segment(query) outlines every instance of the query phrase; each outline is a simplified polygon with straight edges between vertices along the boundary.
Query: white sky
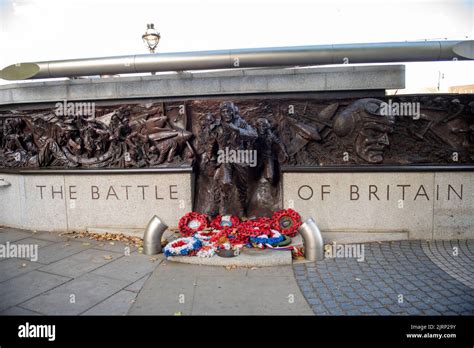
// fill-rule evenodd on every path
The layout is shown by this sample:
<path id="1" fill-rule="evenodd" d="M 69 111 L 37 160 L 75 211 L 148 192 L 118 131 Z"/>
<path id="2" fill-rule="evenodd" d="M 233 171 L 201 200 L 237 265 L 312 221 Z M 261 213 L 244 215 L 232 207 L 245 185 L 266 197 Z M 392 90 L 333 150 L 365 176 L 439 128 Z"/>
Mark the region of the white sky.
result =
<path id="1" fill-rule="evenodd" d="M 339 43 L 403 41 L 430 39 L 474 39 L 474 0 L 414 1 L 393 0 L 365 1 L 276 1 L 254 0 L 227 1 L 139 0 L 0 0 L 0 68 L 19 62 L 107 56 L 148 53 L 141 39 L 147 23 L 153 22 L 162 36 L 157 52 L 171 52 L 234 48 L 307 45 Z M 407 88 L 437 87 L 439 72 L 445 75 L 441 85 L 442 89 L 452 85 L 474 84 L 474 62 L 456 62 L 422 63 L 407 64 Z"/>

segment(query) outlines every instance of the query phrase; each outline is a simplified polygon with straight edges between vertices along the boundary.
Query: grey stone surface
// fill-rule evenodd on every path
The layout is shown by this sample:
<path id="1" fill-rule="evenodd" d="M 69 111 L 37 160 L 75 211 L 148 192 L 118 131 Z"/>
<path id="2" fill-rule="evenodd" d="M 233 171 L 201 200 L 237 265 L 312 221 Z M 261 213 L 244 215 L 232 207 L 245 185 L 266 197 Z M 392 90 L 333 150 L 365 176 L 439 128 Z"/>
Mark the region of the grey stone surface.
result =
<path id="1" fill-rule="evenodd" d="M 118 253 L 124 255 L 127 253 L 131 253 L 137 250 L 138 249 L 134 246 L 133 246 L 128 243 L 119 243 L 112 241 L 113 242 L 107 241 L 89 241 L 94 249 L 113 252 Z"/>
<path id="2" fill-rule="evenodd" d="M 111 229 L 115 227 L 119 228 L 144 229 L 155 213 L 170 227 L 176 226 L 179 218 L 187 212 L 192 210 L 191 191 L 191 183 L 192 173 L 177 173 L 169 174 L 161 173 L 159 174 L 111 175 L 97 175 L 65 176 L 66 185 L 75 185 L 77 192 L 74 209 L 72 206 L 72 200 L 66 199 L 68 226 L 68 230 L 85 230 L 91 227 Z M 95 200 L 91 198 L 91 183 L 99 188 L 100 198 Z M 115 196 L 111 195 L 107 198 L 110 186 L 114 187 Z M 176 185 L 172 190 L 178 192 L 170 195 L 170 185 Z M 126 185 L 130 186 L 127 201 Z M 140 185 L 147 186 L 143 188 L 137 187 Z M 128 213 L 123 214 L 124 210 Z"/>
<path id="3" fill-rule="evenodd" d="M 137 295 L 135 292 L 123 290 L 115 294 L 83 313 L 83 315 L 126 315 L 135 300 Z"/>
<path id="4" fill-rule="evenodd" d="M 116 98 L 145 97 L 158 97 L 208 95 L 313 91 L 388 89 L 400 89 L 405 87 L 405 65 L 373 65 L 371 66 L 356 66 L 271 69 L 240 69 L 209 72 L 190 72 L 158 74 L 154 76 L 133 76 L 102 79 L 94 78 L 55 81 L 16 83 L 0 86 L 0 105 L 19 103 L 25 103 L 70 100 L 95 100 Z"/>
<path id="5" fill-rule="evenodd" d="M 86 274 L 56 288 L 46 292 L 22 304 L 22 307 L 37 312 L 48 315 L 77 315 L 84 312 L 120 290 L 129 284 L 128 281 L 113 279 L 92 274 Z M 74 295 L 74 303 L 71 303 L 71 295 Z"/>
<path id="6" fill-rule="evenodd" d="M 20 200 L 20 220 L 16 222 L 15 226 L 35 230 L 64 230 L 67 225 L 66 204 L 64 199 L 60 199 L 61 194 L 55 194 L 53 200 L 53 194 L 51 188 L 58 191 L 60 187 L 63 187 L 62 198 L 66 193 L 64 187 L 65 181 L 63 175 L 42 175 L 40 176 L 25 176 L 19 180 L 20 186 L 20 196 L 13 199 Z M 39 185 L 49 187 L 50 191 L 45 193 L 41 199 L 41 188 L 38 187 Z"/>
<path id="7" fill-rule="evenodd" d="M 147 281 L 137 297 L 129 312 L 132 315 L 174 315 L 179 313 L 185 315 L 191 314 L 193 303 L 194 289 L 196 282 L 196 268 L 201 267 L 194 265 L 175 264 L 166 262 L 156 269 Z M 166 271 L 171 268 L 173 270 L 180 269 L 181 271 L 179 275 L 174 272 Z M 216 269 L 215 266 L 210 268 Z M 185 271 L 192 269 L 192 271 Z"/>
<path id="8" fill-rule="evenodd" d="M 293 277 L 244 277 L 240 278 L 234 277 L 223 278 L 210 276 L 202 276 L 197 279 L 197 283 L 192 314 L 197 315 L 306 315 L 311 314 L 303 297 L 298 290 Z M 212 293 L 212 297 L 208 296 Z"/>
<path id="9" fill-rule="evenodd" d="M 279 315 L 310 315 L 312 312 L 297 286 L 290 267 L 284 266 L 280 267 L 249 269 L 244 268 L 228 269 L 221 267 L 216 267 L 180 264 L 164 261 L 152 274 L 139 294 L 129 313 L 133 315 L 236 315 L 268 314 Z"/>
<path id="10" fill-rule="evenodd" d="M 151 257 L 134 252 L 128 256 L 124 256 L 99 268 L 92 272 L 93 274 L 127 281 L 130 283 L 134 282 L 151 272 L 157 267 L 164 258 L 163 254 Z"/>
<path id="11" fill-rule="evenodd" d="M 44 248 L 55 243 L 53 242 L 41 239 L 34 238 L 35 234 L 33 233 L 29 235 L 34 237 L 29 237 L 18 240 L 10 244 L 21 245 L 29 245 L 38 246 L 38 257 L 41 252 L 42 252 L 43 248 Z"/>
<path id="12" fill-rule="evenodd" d="M 46 273 L 38 271 L 33 271 L 11 279 L 1 283 L 0 290 L 0 311 L 19 304 L 42 293 L 58 286 L 70 280 L 70 278 Z"/>
<path id="13" fill-rule="evenodd" d="M 141 278 L 124 289 L 126 290 L 134 292 L 139 292 L 142 288 L 145 283 L 148 279 L 151 273 L 150 273 Z"/>
<path id="14" fill-rule="evenodd" d="M 71 314 L 79 314 L 93 307 L 93 313 L 100 314 L 121 315 L 126 313 L 131 304 L 125 301 L 127 295 L 135 294 L 139 292 L 152 270 L 135 282 L 94 275 L 89 272 L 107 263 L 123 257 L 123 251 L 126 243 L 114 241 L 112 246 L 106 242 L 111 248 L 121 252 L 115 253 L 110 250 L 101 250 L 95 249 L 97 241 L 82 238 L 73 240 L 74 248 L 74 253 L 61 251 L 65 245 L 71 243 L 62 241 L 61 236 L 48 233 L 46 239 L 37 239 L 30 236 L 39 236 L 41 232 L 37 233 L 15 229 L 9 229 L 8 237 L 16 243 L 38 244 L 41 255 L 43 248 L 53 247 L 59 249 L 50 251 L 53 259 L 61 257 L 59 261 L 46 265 L 17 258 L 3 259 L 0 263 L 0 315 Z M 68 292 L 81 297 L 77 307 L 70 307 L 67 296 Z M 145 262 L 138 262 L 138 273 L 147 272 L 147 266 Z M 134 278 L 132 264 L 124 268 L 128 277 Z M 90 300 L 82 298 L 94 292 L 97 287 L 97 293 L 92 294 Z M 125 286 L 128 291 L 120 292 Z M 144 261 L 150 258 L 142 256 Z M 67 273 L 68 277 L 60 276 Z M 24 305 L 30 308 L 25 309 Z M 112 259 L 108 260 L 111 255 Z"/>
<path id="15" fill-rule="evenodd" d="M 85 249 L 90 248 L 90 246 L 86 246 L 79 242 L 73 241 L 68 241 L 66 242 L 54 243 L 39 249 L 38 254 L 38 262 L 42 264 L 49 264 L 65 258 L 80 252 Z"/>
<path id="16" fill-rule="evenodd" d="M 227 266 L 250 267 L 264 267 L 273 266 L 292 265 L 292 260 L 291 251 L 280 251 L 265 249 L 266 250 L 250 249 L 243 248 L 239 256 L 230 258 L 220 257 L 216 255 L 210 258 L 179 256 L 168 257 L 168 260 L 175 262 L 213 266 Z"/>
<path id="17" fill-rule="evenodd" d="M 7 316 L 37 316 L 42 314 L 35 312 L 19 307 L 12 307 L 0 313 L 0 315 Z"/>
<path id="18" fill-rule="evenodd" d="M 0 283 L 7 280 L 31 271 L 36 269 L 42 266 L 41 264 L 29 261 L 16 258 L 8 258 L 4 262 L 0 262 Z"/>
<path id="19" fill-rule="evenodd" d="M 450 249 L 443 241 L 432 242 L 428 247 L 425 242 L 415 241 L 394 241 L 396 242 L 364 243 L 365 259 L 362 263 L 352 258 L 327 258 L 322 262 L 297 264 L 293 266 L 298 284 L 316 315 L 474 315 L 474 289 L 469 286 L 473 282 L 472 261 L 474 254 L 466 245 L 472 245 L 471 241 L 450 241 L 450 245 L 460 245 L 458 258 L 448 256 Z M 470 264 L 472 268 L 458 266 Z M 471 282 L 467 284 L 463 279 L 467 279 Z M 452 273 L 455 269 L 459 274 Z M 439 247 L 434 250 L 433 245 Z"/>
<path id="20" fill-rule="evenodd" d="M 446 240 L 442 241 L 438 240 L 439 241 L 426 241 L 422 242 L 422 248 L 425 253 L 437 266 L 460 282 L 474 290 L 474 253 L 470 251 L 474 249 L 474 240 L 470 240 L 450 241 Z M 449 296 L 455 294 L 446 289 L 445 295 Z"/>
<path id="21" fill-rule="evenodd" d="M 96 228 L 109 231 L 121 232 L 128 229 L 141 234 L 153 215 L 157 215 L 170 227 L 176 226 L 180 217 L 192 209 L 192 193 L 191 186 L 193 173 L 153 173 L 128 175 L 116 174 L 46 175 L 0 174 L 0 179 L 4 177 L 12 184 L 8 188 L 0 190 L 0 223 L 13 227 L 45 231 L 83 231 Z M 44 232 L 39 232 L 39 238 L 54 241 L 61 241 L 60 236 L 49 235 Z M 120 213 L 127 210 L 127 214 Z"/>
<path id="22" fill-rule="evenodd" d="M 37 239 L 54 242 L 66 242 L 70 239 L 66 236 L 64 236 L 57 232 L 49 231 L 37 231 L 32 233 L 33 237 Z"/>
<path id="23" fill-rule="evenodd" d="M 92 271 L 123 256 L 123 254 L 115 253 L 92 249 L 88 249 L 75 254 L 71 256 L 43 267 L 39 270 L 46 272 L 65 276 L 75 278 Z"/>
<path id="24" fill-rule="evenodd" d="M 435 178 L 436 184 L 440 185 L 440 196 L 449 196 L 448 199 L 434 200 L 434 208 L 433 235 L 434 239 L 441 239 L 450 240 L 455 239 L 474 238 L 474 196 L 473 192 L 474 184 L 474 177 L 473 173 L 467 173 L 463 176 L 462 173 L 435 173 Z M 449 189 L 447 185 L 454 187 L 458 194 Z M 462 194 L 462 200 L 458 197 Z"/>
<path id="25" fill-rule="evenodd" d="M 0 173 L 0 178 L 11 184 L 9 186 L 0 188 L 0 225 L 5 225 L 15 227 L 20 227 L 17 225 L 19 220 L 22 215 L 21 202 L 21 194 L 20 190 L 22 183 L 23 178 L 16 175 L 12 175 Z M 0 229 L 0 233 L 3 231 Z M 1 239 L 1 233 L 0 236 Z"/>
<path id="26" fill-rule="evenodd" d="M 361 231 L 345 232 L 343 231 L 333 232 L 323 231 L 323 239 L 325 243 L 334 243 L 332 242 L 341 243 L 363 243 L 377 241 L 388 241 L 407 240 L 409 236 L 409 232 L 365 232 Z"/>
<path id="27" fill-rule="evenodd" d="M 0 242 L 1 244 L 5 244 L 8 242 L 12 243 L 19 240 L 27 238 L 32 236 L 31 232 L 27 231 L 23 231 L 13 228 L 5 227 L 1 227 L 0 230 Z"/>
<path id="28" fill-rule="evenodd" d="M 284 206 L 296 209 L 304 219 L 311 217 L 315 219 L 325 238 L 329 239 L 340 236 L 345 242 L 395 240 L 403 239 L 403 233 L 407 233 L 409 239 L 427 239 L 474 238 L 474 200 L 473 196 L 474 182 L 472 173 L 390 173 L 283 173 L 283 198 Z M 459 199 L 452 191 L 448 197 L 448 184 L 460 193 L 463 188 L 463 199 Z M 358 185 L 358 196 L 354 194 L 351 200 L 351 185 Z M 369 192 L 370 185 L 375 185 L 377 197 Z M 324 189 L 328 193 L 322 198 L 322 185 L 328 185 Z M 407 185 L 404 196 L 402 187 L 396 185 Z M 354 239 L 351 239 L 348 233 L 354 233 Z M 390 187 L 387 200 L 387 184 Z M 327 231 L 332 233 L 326 236 Z M 426 192 L 427 198 L 422 192 Z"/>

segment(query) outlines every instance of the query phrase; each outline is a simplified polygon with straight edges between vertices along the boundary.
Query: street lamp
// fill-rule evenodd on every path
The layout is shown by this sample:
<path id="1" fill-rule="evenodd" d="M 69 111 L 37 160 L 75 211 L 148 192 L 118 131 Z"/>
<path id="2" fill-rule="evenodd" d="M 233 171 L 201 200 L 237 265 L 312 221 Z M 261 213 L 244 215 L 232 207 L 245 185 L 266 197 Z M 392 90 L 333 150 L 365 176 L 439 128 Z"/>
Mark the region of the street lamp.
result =
<path id="1" fill-rule="evenodd" d="M 151 24 L 147 24 L 147 28 L 145 32 L 142 36 L 143 41 L 148 48 L 150 52 L 150 53 L 154 53 L 157 46 L 161 37 L 159 32 L 154 28 L 154 24 L 152 22 Z"/>

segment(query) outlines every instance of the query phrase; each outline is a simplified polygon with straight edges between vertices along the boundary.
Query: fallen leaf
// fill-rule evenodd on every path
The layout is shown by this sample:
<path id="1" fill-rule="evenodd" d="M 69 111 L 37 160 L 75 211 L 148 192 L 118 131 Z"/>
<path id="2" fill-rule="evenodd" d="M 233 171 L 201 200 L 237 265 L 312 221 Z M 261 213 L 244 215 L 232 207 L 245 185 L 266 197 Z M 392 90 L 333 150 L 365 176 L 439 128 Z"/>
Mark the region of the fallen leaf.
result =
<path id="1" fill-rule="evenodd" d="M 92 244 L 88 242 L 87 242 L 83 242 L 82 245 L 84 246 L 88 246 Z"/>
<path id="2" fill-rule="evenodd" d="M 104 255 L 104 257 L 103 255 L 104 259 L 108 260 L 112 260 L 114 258 L 110 255 Z"/>
<path id="3" fill-rule="evenodd" d="M 154 262 L 158 259 L 155 257 L 150 257 L 150 259 L 149 260 L 153 262 Z"/>
<path id="4" fill-rule="evenodd" d="M 112 241 L 108 243 L 111 245 L 113 245 L 116 244 Z"/>
<path id="5" fill-rule="evenodd" d="M 177 316 L 181 316 L 182 314 L 182 312 L 175 312 L 174 315 Z"/>

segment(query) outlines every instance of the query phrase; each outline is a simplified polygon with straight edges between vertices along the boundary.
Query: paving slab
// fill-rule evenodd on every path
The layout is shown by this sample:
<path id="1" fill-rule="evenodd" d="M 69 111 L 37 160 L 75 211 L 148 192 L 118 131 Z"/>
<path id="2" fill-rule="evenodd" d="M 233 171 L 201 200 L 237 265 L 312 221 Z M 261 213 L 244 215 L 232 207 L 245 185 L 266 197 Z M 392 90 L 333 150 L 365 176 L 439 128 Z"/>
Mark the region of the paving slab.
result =
<path id="1" fill-rule="evenodd" d="M 55 242 L 66 242 L 70 240 L 70 238 L 66 236 L 61 235 L 61 233 L 52 231 L 51 232 L 47 231 L 35 231 L 32 233 L 32 237 L 39 239 Z"/>
<path id="2" fill-rule="evenodd" d="M 0 311 L 19 304 L 47 291 L 67 282 L 70 281 L 70 278 L 38 271 L 35 270 L 23 275 L 14 278 L 1 283 L 0 290 Z"/>
<path id="3" fill-rule="evenodd" d="M 187 315 L 191 314 L 193 302 L 194 289 L 196 282 L 196 277 L 193 271 L 189 272 L 180 276 L 173 276 L 166 272 L 165 267 L 160 266 L 151 275 L 138 295 L 128 314 L 135 315 L 174 315 L 178 313 L 183 315 Z M 179 265 L 185 267 L 197 267 L 188 265 Z"/>
<path id="4" fill-rule="evenodd" d="M 26 238 L 31 237 L 32 233 L 31 232 L 13 228 L 3 227 L 1 228 L 0 229 L 0 244 L 4 244 L 7 242 L 12 242 Z"/>
<path id="5" fill-rule="evenodd" d="M 78 237 L 76 238 L 70 238 L 71 241 L 82 243 L 84 245 L 88 245 L 92 248 L 100 250 L 109 251 L 123 254 L 124 255 L 127 253 L 131 253 L 137 250 L 136 246 L 132 246 L 125 242 L 117 241 L 101 241 L 93 239 L 89 237 Z"/>
<path id="6" fill-rule="evenodd" d="M 39 254 L 38 262 L 42 264 L 50 264 L 87 249 L 90 248 L 90 245 L 83 245 L 82 243 L 73 241 L 64 242 L 54 243 L 40 249 Z"/>
<path id="7" fill-rule="evenodd" d="M 38 249 L 40 250 L 42 250 L 40 249 L 53 244 L 55 243 L 52 241 L 51 241 L 40 239 L 35 238 L 34 235 L 30 235 L 30 237 L 24 238 L 20 240 L 18 240 L 10 244 L 14 244 L 18 245 L 23 244 L 21 245 L 29 244 L 38 245 Z"/>
<path id="8" fill-rule="evenodd" d="M 86 274 L 63 285 L 59 286 L 36 297 L 22 304 L 21 307 L 48 315 L 77 315 L 86 311 L 119 291 L 130 284 L 128 281 L 113 279 L 91 274 Z M 72 301 L 72 296 L 74 296 L 74 301 Z"/>
<path id="9" fill-rule="evenodd" d="M 164 258 L 163 253 L 152 257 L 141 254 L 135 253 L 130 254 L 129 256 L 124 256 L 99 268 L 92 272 L 93 274 L 117 279 L 126 280 L 131 283 L 136 281 L 154 270 Z"/>
<path id="10" fill-rule="evenodd" d="M 138 293 L 142 288 L 146 281 L 149 277 L 152 274 L 150 273 L 141 278 L 124 289 L 126 290 Z"/>
<path id="11" fill-rule="evenodd" d="M 196 271 L 197 274 L 202 275 L 221 277 L 240 275 L 246 275 L 250 268 L 240 267 L 229 267 L 221 266 L 221 267 L 201 265 L 191 265 L 192 269 Z M 183 267 L 183 264 L 174 262 L 168 260 L 164 260 L 160 265 L 159 272 L 164 276 L 168 277 L 172 279 L 176 278 L 185 277 L 189 275 L 189 267 Z M 160 267 L 165 266 L 167 267 Z"/>
<path id="12" fill-rule="evenodd" d="M 137 293 L 130 291 L 122 290 L 103 301 L 82 314 L 83 315 L 126 315 L 135 300 Z"/>
<path id="13" fill-rule="evenodd" d="M 238 268 L 228 269 L 221 267 L 181 264 L 164 261 L 152 274 L 143 287 L 129 313 L 133 315 L 174 315 L 178 313 L 182 315 L 247 315 L 258 314 L 291 315 L 309 315 L 313 314 L 298 287 L 290 267 L 277 267 L 257 269 Z"/>
<path id="14" fill-rule="evenodd" d="M 122 254 L 99 250 L 92 249 L 88 249 L 72 255 L 61 260 L 42 267 L 40 270 L 46 272 L 65 276 L 75 278 L 92 271 L 112 261 L 124 256 Z"/>
<path id="15" fill-rule="evenodd" d="M 0 315 L 5 316 L 37 316 L 42 314 L 35 312 L 22 308 L 18 306 L 14 306 L 16 307 L 12 307 L 0 313 Z"/>
<path id="16" fill-rule="evenodd" d="M 198 277 L 192 312 L 193 315 L 313 315 L 312 311 L 310 310 L 293 277 L 243 277 L 221 278 L 205 276 Z"/>
<path id="17" fill-rule="evenodd" d="M 29 272 L 38 268 L 42 266 L 42 265 L 38 263 L 16 258 L 11 258 L 4 261 L 5 262 L 0 262 L 0 283 L 10 279 Z"/>
<path id="18" fill-rule="evenodd" d="M 93 241 L 95 242 L 90 242 L 92 243 L 92 247 L 95 249 L 120 253 L 123 255 L 127 254 L 131 254 L 133 252 L 137 250 L 137 247 L 121 242 L 110 242 L 106 241 L 102 242 L 98 241 Z"/>

